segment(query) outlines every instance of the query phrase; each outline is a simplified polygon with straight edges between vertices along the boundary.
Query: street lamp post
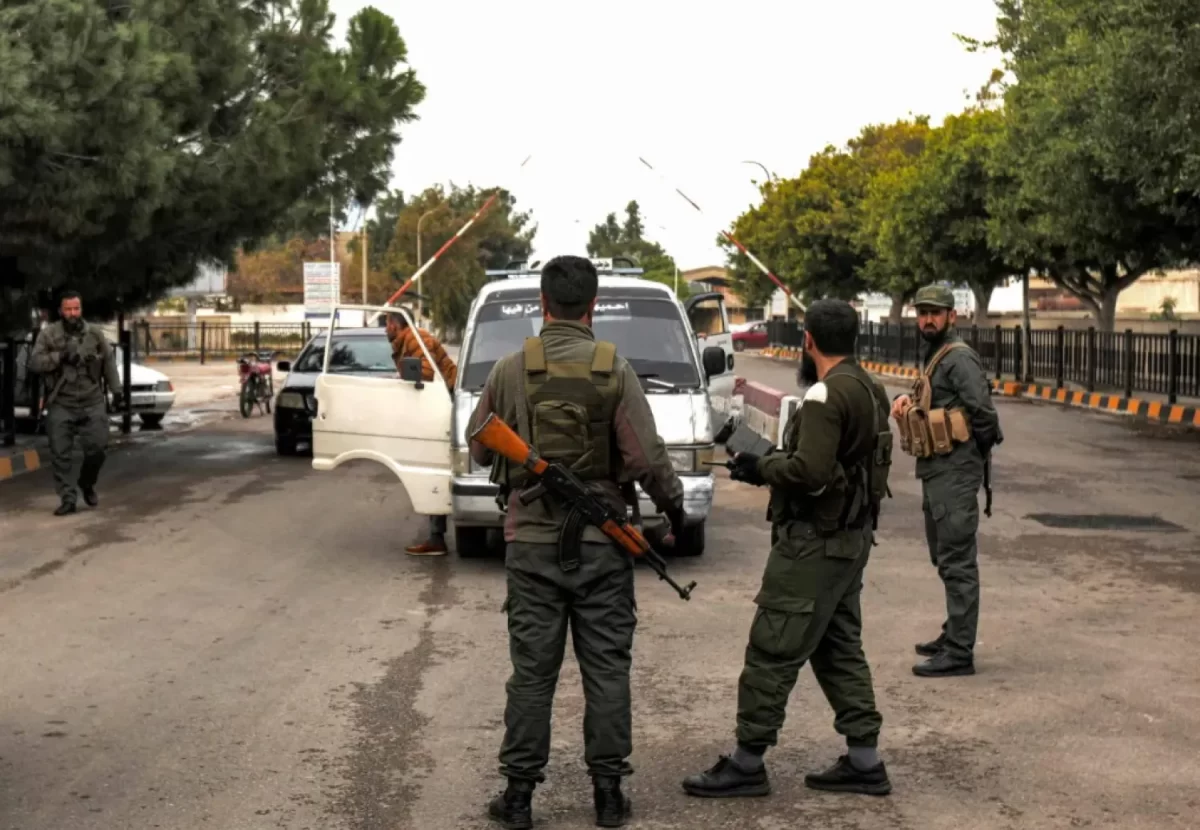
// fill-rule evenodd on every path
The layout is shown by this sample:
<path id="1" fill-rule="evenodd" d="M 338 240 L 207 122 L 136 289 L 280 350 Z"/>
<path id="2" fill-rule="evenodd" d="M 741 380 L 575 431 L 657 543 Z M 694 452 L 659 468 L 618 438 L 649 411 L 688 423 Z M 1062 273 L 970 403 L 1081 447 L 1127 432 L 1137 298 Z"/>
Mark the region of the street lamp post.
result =
<path id="1" fill-rule="evenodd" d="M 416 263 L 418 270 L 422 264 L 422 245 L 421 226 L 425 218 L 438 210 L 446 204 L 444 202 L 424 212 L 418 219 L 416 234 Z M 419 323 L 422 311 L 422 301 L 418 295 L 416 306 L 416 319 L 419 326 Z"/>

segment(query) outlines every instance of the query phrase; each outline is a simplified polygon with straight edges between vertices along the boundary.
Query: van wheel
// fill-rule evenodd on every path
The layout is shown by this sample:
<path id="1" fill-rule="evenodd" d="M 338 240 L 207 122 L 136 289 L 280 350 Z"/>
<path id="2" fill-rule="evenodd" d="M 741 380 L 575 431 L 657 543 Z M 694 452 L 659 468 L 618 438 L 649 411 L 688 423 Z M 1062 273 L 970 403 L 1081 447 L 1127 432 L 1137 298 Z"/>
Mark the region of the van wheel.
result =
<path id="1" fill-rule="evenodd" d="M 706 522 L 702 522 L 692 525 L 686 525 L 681 533 L 676 536 L 673 551 L 677 556 L 686 557 L 693 557 L 702 555 L 705 548 L 705 534 Z"/>
<path id="2" fill-rule="evenodd" d="M 491 528 L 478 526 L 469 526 L 465 527 L 455 527 L 455 547 L 460 558 L 486 558 L 496 553 L 496 545 L 490 533 Z"/>

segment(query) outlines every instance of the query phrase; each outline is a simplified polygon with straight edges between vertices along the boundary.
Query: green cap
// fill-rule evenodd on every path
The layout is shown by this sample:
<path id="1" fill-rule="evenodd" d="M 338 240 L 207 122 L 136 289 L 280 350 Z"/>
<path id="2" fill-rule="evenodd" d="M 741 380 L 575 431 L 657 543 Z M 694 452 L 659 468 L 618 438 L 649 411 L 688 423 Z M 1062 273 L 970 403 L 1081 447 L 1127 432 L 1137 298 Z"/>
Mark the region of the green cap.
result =
<path id="1" fill-rule="evenodd" d="M 953 292 L 948 286 L 933 284 L 924 286 L 918 290 L 913 303 L 914 307 L 927 306 L 954 309 L 956 304 Z"/>

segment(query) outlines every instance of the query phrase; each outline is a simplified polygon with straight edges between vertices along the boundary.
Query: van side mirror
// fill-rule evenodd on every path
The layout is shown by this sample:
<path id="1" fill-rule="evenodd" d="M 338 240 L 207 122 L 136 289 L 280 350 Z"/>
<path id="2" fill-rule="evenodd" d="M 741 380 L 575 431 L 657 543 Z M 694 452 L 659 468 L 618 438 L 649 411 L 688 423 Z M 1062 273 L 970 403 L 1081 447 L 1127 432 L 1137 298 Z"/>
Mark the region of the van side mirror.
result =
<path id="1" fill-rule="evenodd" d="M 707 379 L 724 372 L 726 365 L 726 359 L 724 350 L 719 346 L 711 346 L 704 349 L 702 356 L 703 367 Z"/>
<path id="2" fill-rule="evenodd" d="M 277 370 L 282 373 L 288 373 L 291 369 L 291 365 L 290 361 L 283 360 L 285 361 L 277 361 Z"/>
<path id="3" fill-rule="evenodd" d="M 401 380 L 407 381 L 415 383 L 417 389 L 423 388 L 424 384 L 422 380 L 422 360 L 418 357 L 406 357 L 401 360 L 400 374 Z"/>

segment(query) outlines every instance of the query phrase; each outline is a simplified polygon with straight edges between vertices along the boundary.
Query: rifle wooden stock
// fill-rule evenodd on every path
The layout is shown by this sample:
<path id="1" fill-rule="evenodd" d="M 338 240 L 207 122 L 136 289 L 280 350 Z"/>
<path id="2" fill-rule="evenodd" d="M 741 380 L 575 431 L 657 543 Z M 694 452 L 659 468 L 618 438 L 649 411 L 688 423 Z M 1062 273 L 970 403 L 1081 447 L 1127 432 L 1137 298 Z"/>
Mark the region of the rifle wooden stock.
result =
<path id="1" fill-rule="evenodd" d="M 470 435 L 470 440 L 479 442 L 492 451 L 502 456 L 511 462 L 526 467 L 536 474 L 542 474 L 548 466 L 547 462 L 539 457 L 505 422 L 497 417 L 494 413 L 490 413 L 483 423 Z"/>
<path id="2" fill-rule="evenodd" d="M 630 555 L 644 559 L 663 581 L 667 581 L 683 599 L 689 600 L 692 589 L 697 585 L 694 581 L 682 588 L 667 574 L 665 563 L 642 534 L 621 514 L 619 518 L 600 500 L 568 469 L 557 463 L 552 465 L 545 460 L 502 420 L 491 412 L 484 421 L 470 436 L 470 441 L 476 441 L 513 463 L 521 465 L 538 477 L 538 482 L 518 497 L 525 505 L 549 492 L 571 506 L 573 516 L 577 510 L 580 516 L 597 527 Z"/>

